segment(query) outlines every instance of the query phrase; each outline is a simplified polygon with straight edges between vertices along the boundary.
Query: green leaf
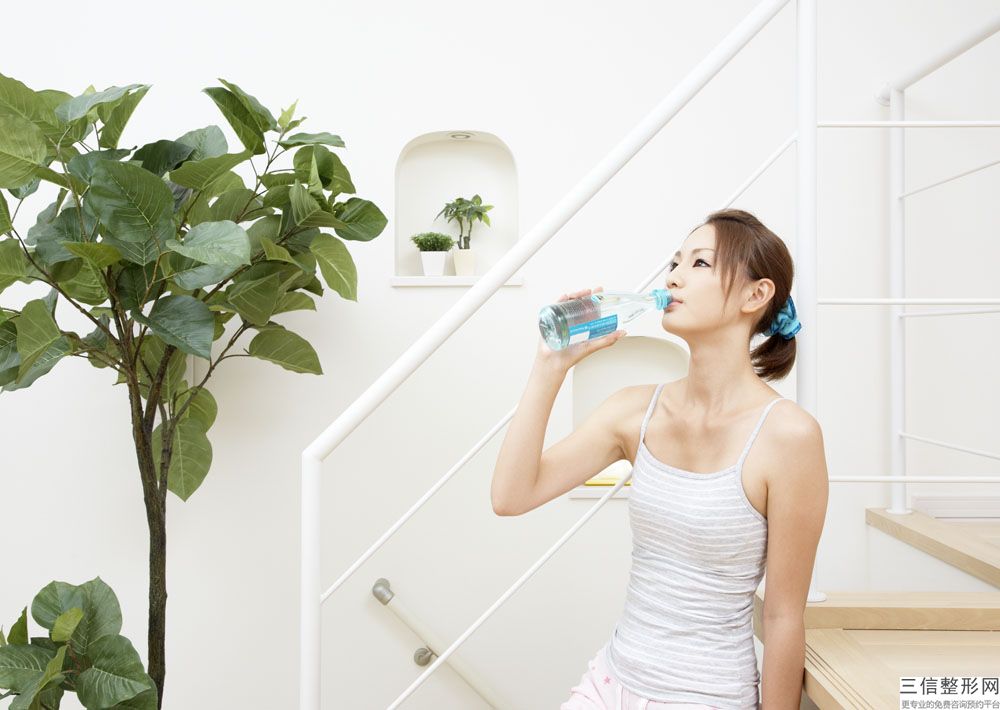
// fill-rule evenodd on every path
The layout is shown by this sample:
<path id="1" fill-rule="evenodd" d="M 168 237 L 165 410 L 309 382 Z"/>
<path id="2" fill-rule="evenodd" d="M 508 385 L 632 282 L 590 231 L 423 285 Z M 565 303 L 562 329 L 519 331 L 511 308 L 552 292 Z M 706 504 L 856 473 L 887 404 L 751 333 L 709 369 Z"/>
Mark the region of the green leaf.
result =
<path id="1" fill-rule="evenodd" d="M 269 130 L 277 130 L 278 125 L 270 111 L 265 107 L 254 97 L 248 94 L 237 85 L 221 78 L 217 79 L 228 88 L 255 120 L 258 128 L 261 132 Z"/>
<path id="2" fill-rule="evenodd" d="M 61 614 L 56 620 L 51 631 L 50 637 L 54 642 L 63 643 L 68 642 L 76 628 L 83 617 L 83 610 L 78 607 L 74 607 Z"/>
<path id="3" fill-rule="evenodd" d="M 126 310 L 140 310 L 144 304 L 155 297 L 154 283 L 164 274 L 157 271 L 155 262 L 142 265 L 128 265 L 119 272 L 116 281 L 116 290 L 119 301 Z"/>
<path id="4" fill-rule="evenodd" d="M 260 242 L 264 254 L 267 260 L 276 261 L 283 261 L 289 263 L 298 265 L 297 263 L 283 246 L 276 244 L 269 239 L 261 237 Z"/>
<path id="5" fill-rule="evenodd" d="M 375 204 L 367 200 L 353 197 L 344 202 L 343 209 L 336 215 L 346 225 L 335 229 L 337 235 L 347 240 L 369 241 L 381 234 L 387 223 L 387 218 Z"/>
<path id="6" fill-rule="evenodd" d="M 314 300 L 306 294 L 297 291 L 283 294 L 279 300 L 272 316 L 279 313 L 300 310 L 309 310 L 316 311 L 316 306 Z"/>
<path id="7" fill-rule="evenodd" d="M 68 243 L 64 245 L 66 249 L 74 255 L 81 257 L 98 269 L 103 269 L 121 260 L 121 254 L 116 248 L 108 244 L 96 242 L 86 242 L 84 243 Z"/>
<path id="8" fill-rule="evenodd" d="M 80 210 L 74 206 L 65 209 L 50 223 L 33 228 L 30 233 L 37 243 L 36 257 L 40 257 L 44 264 L 50 267 L 61 262 L 70 261 L 77 257 L 66 248 L 69 243 L 78 243 L 87 240 L 96 227 L 96 219 L 84 210 L 82 220 Z"/>
<path id="9" fill-rule="evenodd" d="M 343 243 L 332 235 L 321 233 L 313 239 L 310 248 L 311 252 L 316 256 L 319 266 L 327 285 L 347 300 L 357 301 L 357 270 L 349 251 Z"/>
<path id="10" fill-rule="evenodd" d="M 261 198 L 254 191 L 243 187 L 224 192 L 215 201 L 210 208 L 213 219 L 217 221 L 226 220 L 237 222 L 256 219 L 261 216 L 270 215 L 273 210 L 264 208 Z"/>
<path id="11" fill-rule="evenodd" d="M 72 175 L 88 183 L 92 180 L 95 165 L 101 160 L 110 160 L 117 161 L 131 153 L 131 149 L 112 149 L 108 150 L 92 151 L 76 156 L 69 161 L 66 166 L 67 171 Z"/>
<path id="12" fill-rule="evenodd" d="M 258 326 L 266 325 L 274 311 L 280 294 L 280 279 L 278 273 L 273 273 L 266 277 L 249 281 L 243 281 L 228 288 L 226 292 L 228 302 L 235 307 L 241 316 L 251 323 Z"/>
<path id="13" fill-rule="evenodd" d="M 202 264 L 179 254 L 174 254 L 170 261 L 175 270 L 170 277 L 181 289 L 191 290 L 217 284 L 225 279 L 234 271 L 232 267 Z"/>
<path id="14" fill-rule="evenodd" d="M 215 125 L 210 125 L 203 128 L 192 130 L 177 138 L 176 142 L 192 146 L 194 150 L 189 158 L 196 161 L 206 158 L 222 156 L 228 152 L 228 143 L 220 128 Z"/>
<path id="15" fill-rule="evenodd" d="M 226 89 L 217 87 L 209 87 L 202 90 L 213 100 L 233 129 L 239 139 L 252 155 L 262 154 L 266 152 L 262 129 L 259 126 L 258 119 L 249 111 L 241 100 L 232 92 Z"/>
<path id="16" fill-rule="evenodd" d="M 62 136 L 64 129 L 60 124 L 53 111 L 53 107 L 48 100 L 49 92 L 35 92 L 18 80 L 0 74 L 0 115 L 19 117 L 37 126 L 45 136 L 46 140 L 55 143 Z"/>
<path id="17" fill-rule="evenodd" d="M 292 210 L 292 215 L 296 223 L 305 227 L 322 227 L 343 228 L 347 225 L 332 214 L 324 210 L 322 204 L 301 184 L 297 183 L 289 188 L 289 194 Z"/>
<path id="18" fill-rule="evenodd" d="M 32 364 L 51 346 L 62 337 L 60 331 L 43 300 L 37 299 L 27 303 L 22 310 L 21 315 L 17 320 L 17 346 L 21 361 L 19 376 L 23 375 Z"/>
<path id="19" fill-rule="evenodd" d="M 141 167 L 159 176 L 163 175 L 176 167 L 189 158 L 195 147 L 183 143 L 162 139 L 152 143 L 144 145 L 135 152 L 132 159 L 141 161 Z"/>
<path id="20" fill-rule="evenodd" d="M 151 379 L 157 373 L 166 351 L 167 344 L 159 337 L 147 334 L 142 342 L 140 355 L 143 367 L 139 368 L 139 381 L 144 397 L 148 397 L 148 391 L 152 384 Z M 183 379 L 187 368 L 186 355 L 180 349 L 175 349 L 171 354 L 162 384 L 164 397 L 171 397 L 183 384 Z"/>
<path id="21" fill-rule="evenodd" d="M 170 463 L 168 470 L 168 489 L 185 502 L 203 482 L 210 468 L 212 459 L 212 449 L 201 420 L 193 417 L 182 418 L 174 430 Z M 153 447 L 154 461 L 159 472 L 162 460 L 161 425 L 153 433 Z"/>
<path id="22" fill-rule="evenodd" d="M 99 576 L 79 586 L 60 581 L 52 581 L 38 593 L 32 603 L 31 610 L 32 617 L 43 628 L 54 631 L 60 617 L 74 608 L 80 608 L 84 614 L 71 632 L 70 645 L 77 655 L 89 655 L 93 644 L 103 638 L 120 634 L 122 623 L 121 607 L 113 590 Z"/>
<path id="23" fill-rule="evenodd" d="M 294 114 L 297 103 L 297 99 L 287 108 L 282 111 L 278 119 L 278 125 L 282 131 L 288 130 L 288 126 Z"/>
<path id="24" fill-rule="evenodd" d="M 173 345 L 184 352 L 208 359 L 211 357 L 211 344 L 213 340 L 214 320 L 206 304 L 194 297 L 183 295 L 170 295 L 156 301 L 147 318 L 137 311 L 133 311 L 134 320 L 148 325 L 153 332 L 169 344 Z"/>
<path id="25" fill-rule="evenodd" d="M 136 84 L 132 84 L 122 87 L 113 86 L 100 92 L 80 95 L 55 107 L 55 115 L 62 121 L 71 122 L 84 116 L 95 106 L 116 101 L 133 89 L 148 89 L 150 85 Z"/>
<path id="26" fill-rule="evenodd" d="M 175 170 L 171 171 L 169 175 L 170 180 L 182 186 L 204 191 L 217 179 L 227 173 L 234 167 L 251 157 L 251 151 L 247 151 L 188 161 Z"/>
<path id="27" fill-rule="evenodd" d="M 88 262 L 82 262 L 78 271 L 74 276 L 60 282 L 62 289 L 73 299 L 89 305 L 101 305 L 108 299 L 108 293 L 105 286 L 104 278 L 101 271 Z"/>
<path id="28" fill-rule="evenodd" d="M 27 606 L 22 611 L 21 615 L 11 628 L 9 639 L 9 643 L 14 644 L 28 644 L 27 611 Z M 0 686 L 1 687 L 8 687 L 6 686 Z"/>
<path id="29" fill-rule="evenodd" d="M 203 222 L 192 228 L 185 237 L 183 243 L 169 242 L 167 247 L 176 252 L 202 263 L 234 268 L 250 264 L 250 241 L 244 229 L 229 219 L 215 222 Z"/>
<path id="30" fill-rule="evenodd" d="M 19 242 L 14 238 L 0 240 L 0 292 L 26 276 L 26 260 Z"/>
<path id="31" fill-rule="evenodd" d="M 145 264 L 155 260 L 162 250 L 166 241 L 174 236 L 173 203 L 172 193 L 162 179 L 136 165 L 109 161 L 99 161 L 95 166 L 92 184 L 84 199 L 86 207 L 104 226 L 104 240 L 119 249 L 125 259 L 138 264 Z"/>
<path id="32" fill-rule="evenodd" d="M 279 145 L 286 148 L 301 145 L 323 144 L 338 147 L 345 147 L 344 143 L 340 137 L 326 132 L 318 133 L 300 133 L 293 135 L 278 142 Z"/>
<path id="33" fill-rule="evenodd" d="M 38 126 L 18 116 L 0 115 L 0 188 L 16 188 L 30 183 L 35 177 L 35 170 L 42 164 L 46 154 L 45 138 Z"/>
<path id="34" fill-rule="evenodd" d="M 322 370 L 316 353 L 312 346 L 302 337 L 281 327 L 270 327 L 258 333 L 251 342 L 248 350 L 250 355 L 265 360 L 275 363 L 286 369 L 295 372 L 322 375 Z"/>
<path id="35" fill-rule="evenodd" d="M 98 143 L 100 147 L 112 149 L 116 148 L 124 128 L 138 104 L 149 90 L 150 86 L 146 85 L 124 96 L 116 104 L 105 104 L 98 107 L 104 125 L 100 131 Z"/>
<path id="36" fill-rule="evenodd" d="M 211 392 L 203 387 L 196 390 L 193 395 L 189 392 L 178 401 L 178 408 L 184 405 L 189 397 L 192 401 L 182 416 L 182 421 L 188 417 L 197 420 L 205 431 L 209 430 L 216 420 L 218 408 L 216 401 Z"/>
<path id="37" fill-rule="evenodd" d="M 9 233 L 12 229 L 12 220 L 8 205 L 2 193 L 0 193 L 0 235 Z"/>
<path id="38" fill-rule="evenodd" d="M 29 692 L 32 687 L 43 674 L 49 662 L 56 654 L 36 645 L 18 644 L 12 644 L 0 648 L 0 688 L 6 688 L 18 693 Z"/>
<path id="39" fill-rule="evenodd" d="M 66 678 L 61 672 L 65 659 L 67 646 L 62 645 L 47 664 L 44 670 L 30 685 L 27 689 L 16 697 L 10 706 L 10 710 L 41 710 L 49 706 L 43 705 L 40 695 L 44 689 L 59 685 Z"/>
<path id="40" fill-rule="evenodd" d="M 80 674 L 77 680 L 77 693 L 80 701 L 86 708 L 110 708 L 134 697 L 152 686 L 152 681 L 145 672 L 139 655 L 128 639 L 120 635 L 102 637 L 92 645 L 89 654 L 92 665 Z"/>
<path id="41" fill-rule="evenodd" d="M 316 165 L 315 169 L 318 174 L 323 188 L 331 190 L 334 195 L 345 193 L 354 193 L 355 189 L 348 170 L 337 155 L 321 145 L 308 145 L 297 150 L 293 158 L 293 166 L 295 170 L 295 175 L 303 182 L 309 182 L 311 171 L 311 164 L 314 160 Z"/>

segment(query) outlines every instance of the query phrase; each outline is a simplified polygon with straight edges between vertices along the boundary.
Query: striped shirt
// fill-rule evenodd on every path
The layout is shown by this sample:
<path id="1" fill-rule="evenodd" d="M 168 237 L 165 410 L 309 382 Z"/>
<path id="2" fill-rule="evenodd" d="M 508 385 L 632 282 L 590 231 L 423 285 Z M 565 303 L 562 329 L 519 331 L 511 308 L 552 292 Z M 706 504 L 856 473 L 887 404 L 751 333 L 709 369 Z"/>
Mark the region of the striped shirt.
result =
<path id="1" fill-rule="evenodd" d="M 627 690 L 653 700 L 703 704 L 719 708 L 758 708 L 759 682 L 752 628 L 753 597 L 765 571 L 768 521 L 749 503 L 740 477 L 744 461 L 769 411 L 783 396 L 767 403 L 736 464 L 713 473 L 698 473 L 671 466 L 655 458 L 644 443 L 645 430 L 664 384 L 657 386 L 642 424 L 628 503 L 633 542 L 632 562 L 623 612 L 605 649 L 607 665 Z"/>

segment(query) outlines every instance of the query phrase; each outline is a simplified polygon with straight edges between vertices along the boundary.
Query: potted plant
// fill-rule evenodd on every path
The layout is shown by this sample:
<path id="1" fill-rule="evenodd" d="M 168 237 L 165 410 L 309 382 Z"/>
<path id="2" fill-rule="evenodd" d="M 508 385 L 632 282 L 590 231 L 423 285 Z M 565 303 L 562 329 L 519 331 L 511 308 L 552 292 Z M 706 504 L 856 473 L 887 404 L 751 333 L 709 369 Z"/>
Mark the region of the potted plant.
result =
<path id="1" fill-rule="evenodd" d="M 121 385 L 149 532 L 148 670 L 137 667 L 122 640 L 111 640 L 98 661 L 97 690 L 125 683 L 146 698 L 81 696 L 86 707 L 156 710 L 163 707 L 167 594 L 167 493 L 184 502 L 203 484 L 212 463 L 211 429 L 219 407 L 206 384 L 223 360 L 249 356 L 297 373 L 322 374 L 318 354 L 306 339 L 282 325 L 284 312 L 314 309 L 326 286 L 346 301 L 357 302 L 357 270 L 348 244 L 369 242 L 380 235 L 388 221 L 376 204 L 356 196 L 350 173 L 333 148 L 344 148 L 343 139 L 329 132 L 290 132 L 306 119 L 294 117 L 295 101 L 276 118 L 262 103 L 232 82 L 204 89 L 232 127 L 243 149 L 231 151 L 223 131 L 215 124 L 140 146 L 118 147 L 122 131 L 150 84 L 133 84 L 74 95 L 49 89 L 38 92 L 0 73 L 0 250 L 0 293 L 18 281 L 49 286 L 48 294 L 15 307 L 0 305 L 0 383 L 5 401 L 14 390 L 25 389 L 70 356 L 82 357 Z M 120 628 L 118 610 L 100 611 L 99 621 L 88 622 L 87 594 L 59 586 L 41 616 L 31 609 L 40 625 L 58 622 L 52 641 L 32 650 L 23 624 L 5 642 L 0 635 L 0 687 L 46 696 L 16 698 L 11 708 L 54 708 L 47 695 L 56 685 L 83 693 L 71 656 L 95 644 L 57 645 L 77 632 L 101 643 L 96 634 Z M 59 188 L 55 201 L 39 210 L 20 209 L 44 181 Z M 58 302 L 86 317 L 90 332 L 69 330 L 56 308 Z M 38 675 L 18 674 L 12 686 L 9 657 L 27 654 Z M 111 423 L 87 422 L 101 436 L 111 436 Z M 204 364 L 195 378 L 187 379 L 192 356 Z M 60 432 L 49 432 L 53 443 L 61 440 Z M 4 401 L 4 417 L 14 405 Z"/>
<path id="2" fill-rule="evenodd" d="M 454 245 L 454 240 L 448 235 L 435 232 L 427 232 L 413 235 L 410 240 L 416 245 L 420 252 L 424 276 L 440 276 L 444 274 L 445 260 L 447 253 Z"/>
<path id="3" fill-rule="evenodd" d="M 494 205 L 483 205 L 480 195 L 476 194 L 471 200 L 459 196 L 453 201 L 446 204 L 436 217 L 444 215 L 449 222 L 453 220 L 458 222 L 460 232 L 458 241 L 459 249 L 454 252 L 455 271 L 457 275 L 475 275 L 475 263 L 474 254 L 470 247 L 471 230 L 475 219 L 485 223 L 490 227 L 490 220 L 486 212 L 492 209 Z"/>

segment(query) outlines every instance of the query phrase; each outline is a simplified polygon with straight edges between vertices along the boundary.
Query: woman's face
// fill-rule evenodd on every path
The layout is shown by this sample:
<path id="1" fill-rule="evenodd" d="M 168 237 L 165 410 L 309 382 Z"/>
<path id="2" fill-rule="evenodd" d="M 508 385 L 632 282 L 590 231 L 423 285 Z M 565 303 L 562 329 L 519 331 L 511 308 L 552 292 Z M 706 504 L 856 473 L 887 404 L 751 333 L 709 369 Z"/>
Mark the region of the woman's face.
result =
<path id="1" fill-rule="evenodd" d="M 700 227 L 689 234 L 667 268 L 665 286 L 671 293 L 674 299 L 663 313 L 662 324 L 666 331 L 687 339 L 700 333 L 716 333 L 721 329 L 738 325 L 743 328 L 749 327 L 751 318 L 759 316 L 759 310 L 752 313 L 740 313 L 746 284 L 734 283 L 729 302 L 725 304 L 721 270 L 717 268 L 715 227 L 709 224 Z"/>

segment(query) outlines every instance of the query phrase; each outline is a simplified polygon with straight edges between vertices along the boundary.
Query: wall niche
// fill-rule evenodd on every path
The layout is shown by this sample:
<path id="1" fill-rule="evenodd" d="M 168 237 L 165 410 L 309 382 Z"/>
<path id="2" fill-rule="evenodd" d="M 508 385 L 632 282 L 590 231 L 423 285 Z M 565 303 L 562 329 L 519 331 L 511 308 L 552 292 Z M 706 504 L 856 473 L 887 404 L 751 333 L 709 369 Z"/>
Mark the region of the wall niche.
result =
<path id="1" fill-rule="evenodd" d="M 411 140 L 402 150 L 397 161 L 395 180 L 395 274 L 391 281 L 394 286 L 470 285 L 499 261 L 518 239 L 518 197 L 516 168 L 512 153 L 505 143 L 493 134 L 481 131 L 454 130 L 428 133 Z M 471 235 L 470 246 L 475 254 L 475 276 L 456 276 L 452 252 L 458 249 L 458 224 L 436 216 L 445 204 L 460 196 L 470 199 L 478 193 L 485 203 L 495 206 L 488 213 L 492 225 L 475 222 Z M 410 238 L 415 234 L 429 231 L 445 233 L 455 239 L 456 244 L 446 258 L 444 276 L 424 276 L 420 253 Z M 516 272 L 505 285 L 521 285 L 524 279 Z"/>

